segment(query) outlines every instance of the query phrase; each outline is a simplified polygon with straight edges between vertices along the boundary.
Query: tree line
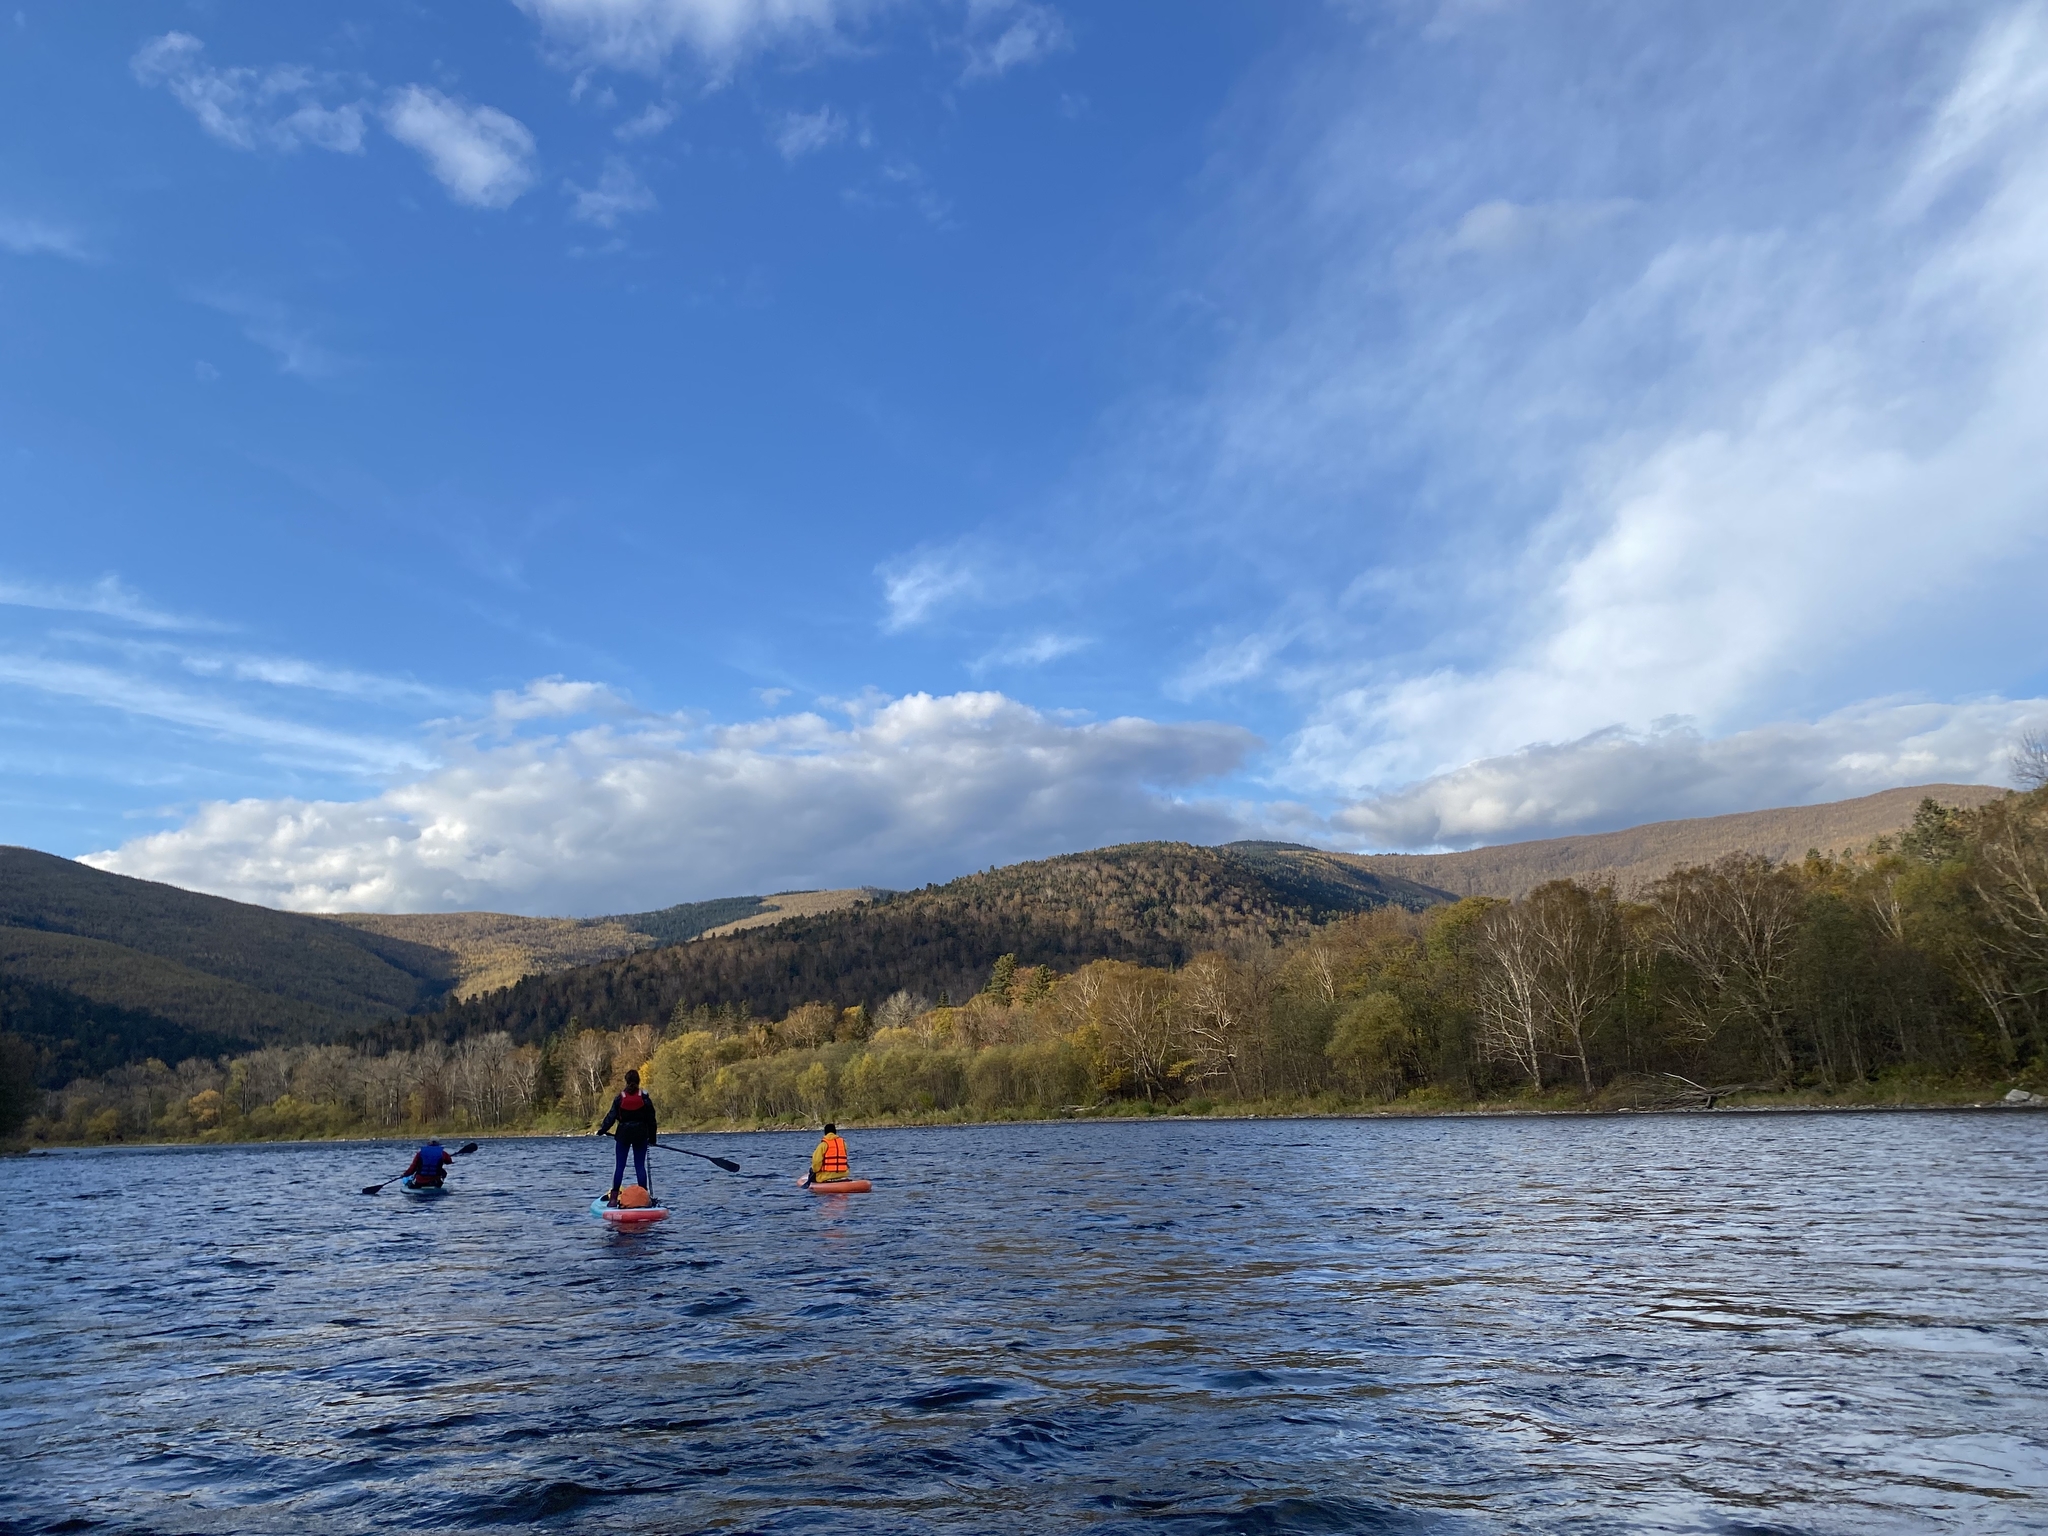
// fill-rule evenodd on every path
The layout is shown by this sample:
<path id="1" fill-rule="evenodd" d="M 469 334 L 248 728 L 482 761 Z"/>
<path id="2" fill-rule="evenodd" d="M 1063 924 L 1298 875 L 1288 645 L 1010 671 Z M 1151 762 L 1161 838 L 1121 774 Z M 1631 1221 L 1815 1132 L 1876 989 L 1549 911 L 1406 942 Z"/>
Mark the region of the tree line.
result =
<path id="1" fill-rule="evenodd" d="M 1711 1104 L 1745 1092 L 1918 1097 L 1948 1084 L 2042 1086 L 2048 1067 L 2048 786 L 1963 811 L 1924 801 L 1910 830 L 1856 855 L 1780 862 L 1745 853 L 1677 871 L 1628 897 L 1604 886 L 1557 880 L 1513 901 L 1477 897 L 1417 911 L 1383 905 L 1275 942 L 1241 931 L 1169 965 L 1100 957 L 1062 971 L 1002 954 L 959 1001 L 900 988 L 881 998 L 821 998 L 761 1016 L 743 1003 L 677 1002 L 620 1028 L 588 1028 L 576 1017 L 537 1040 L 486 1028 L 452 1041 L 284 1047 L 167 1065 L 157 1060 L 77 1082 L 33 1105 L 29 1136 L 52 1142 L 172 1137 L 229 1138 L 467 1129 L 572 1128 L 595 1120 L 628 1067 L 639 1067 L 667 1126 L 743 1126 L 837 1119 L 880 1122 L 1160 1111 L 1337 1111 L 1365 1106 Z"/>

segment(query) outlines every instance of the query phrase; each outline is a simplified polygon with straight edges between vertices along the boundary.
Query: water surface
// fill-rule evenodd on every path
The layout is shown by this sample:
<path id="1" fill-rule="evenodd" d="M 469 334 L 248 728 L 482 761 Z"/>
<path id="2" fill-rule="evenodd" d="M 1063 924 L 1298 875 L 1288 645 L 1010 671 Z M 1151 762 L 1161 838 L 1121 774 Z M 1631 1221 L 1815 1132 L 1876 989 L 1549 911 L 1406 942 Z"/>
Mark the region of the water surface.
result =
<path id="1" fill-rule="evenodd" d="M 2012 1532 L 2048 1530 L 2048 1118 L 2015 1113 L 1075 1124 L 857 1133 L 849 1139 L 874 1195 L 821 1200 L 792 1187 L 811 1137 L 687 1138 L 742 1161 L 748 1177 L 656 1153 L 673 1220 L 645 1234 L 611 1233 L 586 1208 L 609 1174 L 609 1144 L 555 1139 L 486 1143 L 436 1204 L 356 1191 L 403 1165 L 410 1148 L 346 1145 L 66 1153 L 0 1163 L 0 1529 L 174 1532 L 449 1530 L 1166 1532 Z"/>

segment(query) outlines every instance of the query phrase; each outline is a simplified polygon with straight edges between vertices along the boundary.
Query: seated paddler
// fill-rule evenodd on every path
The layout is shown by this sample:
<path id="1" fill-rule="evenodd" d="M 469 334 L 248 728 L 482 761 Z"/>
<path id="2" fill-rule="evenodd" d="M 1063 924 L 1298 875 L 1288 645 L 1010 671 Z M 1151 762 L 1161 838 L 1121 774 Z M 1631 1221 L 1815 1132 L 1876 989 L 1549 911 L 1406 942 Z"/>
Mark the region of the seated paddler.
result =
<path id="1" fill-rule="evenodd" d="M 812 1153 L 808 1184 L 828 1183 L 851 1179 L 848 1145 L 833 1123 L 824 1124 L 821 1140 Z"/>
<path id="2" fill-rule="evenodd" d="M 448 1167 L 452 1160 L 452 1155 L 443 1149 L 438 1140 L 430 1138 L 415 1154 L 403 1177 L 410 1179 L 415 1187 L 440 1187 L 444 1184 Z"/>

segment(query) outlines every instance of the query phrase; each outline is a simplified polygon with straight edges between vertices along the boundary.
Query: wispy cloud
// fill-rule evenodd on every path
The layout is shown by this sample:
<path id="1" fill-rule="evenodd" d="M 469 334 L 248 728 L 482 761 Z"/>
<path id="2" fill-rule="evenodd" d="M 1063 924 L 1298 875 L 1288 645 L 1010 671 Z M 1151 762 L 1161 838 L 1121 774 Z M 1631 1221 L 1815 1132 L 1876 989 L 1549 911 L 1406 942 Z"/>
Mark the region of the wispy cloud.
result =
<path id="1" fill-rule="evenodd" d="M 990 670 L 1002 668 L 1029 668 L 1043 666 L 1088 648 L 1095 642 L 1089 637 L 1045 631 L 994 648 L 971 663 L 969 669 L 978 676 Z"/>
<path id="2" fill-rule="evenodd" d="M 347 361 L 318 341 L 313 324 L 281 301 L 232 289 L 217 289 L 198 294 L 198 302 L 238 321 L 244 337 L 273 354 L 281 372 L 308 380 L 324 379 L 341 372 Z"/>
<path id="3" fill-rule="evenodd" d="M 844 138 L 848 130 L 848 123 L 844 116 L 828 105 L 809 113 L 789 112 L 784 114 L 775 127 L 773 140 L 781 157 L 789 163 L 826 148 Z"/>
<path id="4" fill-rule="evenodd" d="M 382 109 L 383 126 L 396 138 L 419 152 L 435 177 L 456 201 L 477 208 L 500 209 L 510 206 L 534 184 L 534 135 L 518 120 L 492 106 L 472 104 L 424 85 L 410 84 L 391 91 Z"/>
<path id="5" fill-rule="evenodd" d="M 519 7 L 538 22 L 563 63 L 572 67 L 596 65 L 648 74 L 659 74 L 678 50 L 688 50 L 713 76 L 722 76 L 750 54 L 780 46 L 829 43 L 841 19 L 881 8 L 880 0 L 514 0 Z"/>
<path id="6" fill-rule="evenodd" d="M 887 613 L 882 627 L 889 632 L 901 632 L 927 622 L 946 607 L 978 597 L 985 591 L 985 582 L 978 565 L 958 551 L 917 553 L 877 567 L 877 574 L 882 582 Z"/>
<path id="7" fill-rule="evenodd" d="M 621 219 L 629 215 L 653 210 L 659 205 L 653 193 L 623 159 L 611 157 L 596 185 L 588 188 L 568 183 L 572 198 L 571 213 L 576 219 L 608 230 L 616 228 Z"/>
<path id="8" fill-rule="evenodd" d="M 164 87 L 195 116 L 205 131 L 221 142 L 243 150 L 266 148 L 289 153 L 306 145 L 342 153 L 361 152 L 367 115 L 361 100 L 345 100 L 330 107 L 321 100 L 346 91 L 345 81 L 295 65 L 219 68 L 206 63 L 200 39 L 175 31 L 149 41 L 131 58 L 131 70 L 141 84 Z"/>
<path id="9" fill-rule="evenodd" d="M 615 137 L 624 142 L 632 142 L 657 136 L 673 123 L 677 115 L 676 108 L 665 102 L 652 102 L 639 113 L 614 128 Z"/>
<path id="10" fill-rule="evenodd" d="M 961 75 L 964 82 L 1000 77 L 1015 68 L 1028 66 L 1072 47 L 1072 38 L 1064 20 L 1053 7 L 1028 0 L 970 0 L 964 50 L 967 58 Z"/>
<path id="11" fill-rule="evenodd" d="M 101 615 L 148 629 L 183 631 L 218 631 L 229 627 L 205 618 L 172 613 L 156 608 L 116 576 L 108 573 L 88 587 L 79 588 L 0 577 L 0 606 Z"/>
<path id="12" fill-rule="evenodd" d="M 1631 200 L 1616 199 L 1538 204 L 1522 204 L 1495 198 L 1469 209 L 1442 242 L 1443 252 L 1454 255 L 1496 256 L 1548 247 L 1588 235 L 1635 207 Z"/>
<path id="13" fill-rule="evenodd" d="M 12 254 L 26 256 L 42 254 L 54 255 L 77 261 L 89 261 L 91 254 L 82 238 L 74 229 L 40 218 L 16 214 L 0 213 L 0 249 Z"/>
<path id="14" fill-rule="evenodd" d="M 291 760 L 331 769 L 338 766 L 360 772 L 383 773 L 421 770 L 432 765 L 434 756 L 414 741 L 382 739 L 263 714 L 235 702 L 166 685 L 156 679 L 78 661 L 19 652 L 0 652 L 0 682 L 229 740 L 247 742 Z"/>

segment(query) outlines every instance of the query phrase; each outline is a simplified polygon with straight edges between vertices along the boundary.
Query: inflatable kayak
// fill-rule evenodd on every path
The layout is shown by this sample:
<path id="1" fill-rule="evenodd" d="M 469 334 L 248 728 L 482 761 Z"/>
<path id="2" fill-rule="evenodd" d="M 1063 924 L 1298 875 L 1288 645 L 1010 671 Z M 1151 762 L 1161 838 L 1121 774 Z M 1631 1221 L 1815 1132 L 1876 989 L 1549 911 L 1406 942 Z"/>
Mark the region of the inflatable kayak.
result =
<path id="1" fill-rule="evenodd" d="M 821 1195 L 839 1195 L 871 1192 L 872 1187 L 871 1182 L 865 1179 L 844 1179 L 840 1180 L 812 1182 L 806 1186 L 811 1193 Z"/>
<path id="2" fill-rule="evenodd" d="M 665 1220 L 670 1213 L 661 1206 L 633 1207 L 610 1207 L 601 1195 L 591 1201 L 590 1212 L 615 1227 L 632 1228 L 645 1226 Z"/>
<path id="3" fill-rule="evenodd" d="M 444 1184 L 418 1184 L 409 1176 L 399 1180 L 399 1187 L 404 1194 L 413 1198 L 424 1199 L 438 1198 L 449 1192 Z"/>

